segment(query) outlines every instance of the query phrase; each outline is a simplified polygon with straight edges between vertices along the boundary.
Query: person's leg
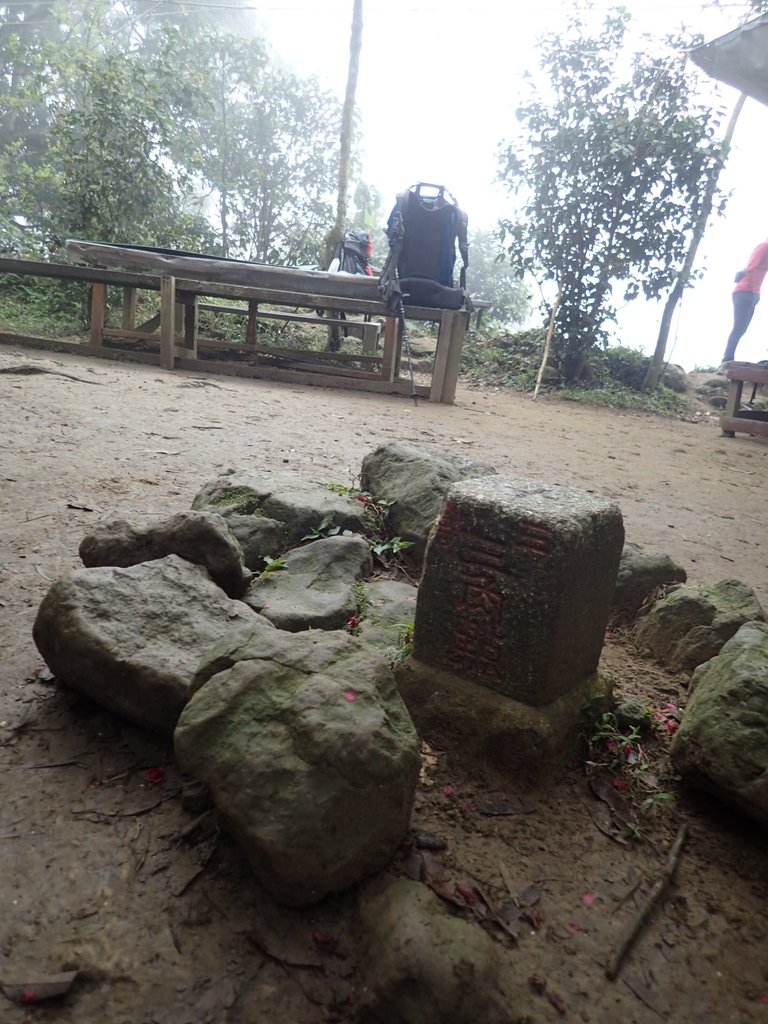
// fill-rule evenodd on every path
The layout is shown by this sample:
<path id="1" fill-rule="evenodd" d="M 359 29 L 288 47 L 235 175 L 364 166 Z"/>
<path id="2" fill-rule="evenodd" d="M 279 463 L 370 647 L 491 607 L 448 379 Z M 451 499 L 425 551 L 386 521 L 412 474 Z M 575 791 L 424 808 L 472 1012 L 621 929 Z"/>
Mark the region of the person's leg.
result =
<path id="1" fill-rule="evenodd" d="M 722 361 L 727 362 L 734 360 L 737 344 L 746 331 L 752 319 L 759 297 L 751 292 L 733 292 L 734 321 L 732 331 L 728 338 Z"/>

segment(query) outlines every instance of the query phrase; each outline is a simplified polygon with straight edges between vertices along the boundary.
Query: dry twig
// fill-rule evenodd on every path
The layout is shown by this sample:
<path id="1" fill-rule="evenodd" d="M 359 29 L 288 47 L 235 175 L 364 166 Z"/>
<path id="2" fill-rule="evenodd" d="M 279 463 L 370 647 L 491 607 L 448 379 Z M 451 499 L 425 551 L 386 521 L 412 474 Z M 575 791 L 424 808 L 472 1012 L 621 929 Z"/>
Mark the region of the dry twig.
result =
<path id="1" fill-rule="evenodd" d="M 687 827 L 684 823 L 678 832 L 661 875 L 657 880 L 637 915 L 625 932 L 617 950 L 606 970 L 606 977 L 610 980 L 615 980 L 626 956 L 634 944 L 642 928 L 647 921 L 656 905 L 660 900 L 673 878 L 687 834 Z"/>

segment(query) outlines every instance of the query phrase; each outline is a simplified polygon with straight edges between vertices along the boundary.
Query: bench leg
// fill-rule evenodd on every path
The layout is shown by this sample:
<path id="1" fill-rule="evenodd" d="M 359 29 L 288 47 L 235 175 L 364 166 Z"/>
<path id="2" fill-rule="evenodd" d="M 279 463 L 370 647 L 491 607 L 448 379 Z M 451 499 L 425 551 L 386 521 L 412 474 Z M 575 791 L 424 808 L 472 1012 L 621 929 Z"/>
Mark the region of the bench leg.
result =
<path id="1" fill-rule="evenodd" d="M 166 369 L 173 369 L 175 360 L 175 323 L 176 319 L 175 278 L 170 276 L 162 276 L 161 281 L 160 304 L 160 365 Z"/>
<path id="2" fill-rule="evenodd" d="M 106 284 L 94 283 L 92 287 L 91 306 L 90 344 L 96 346 L 101 346 L 103 343 L 103 334 L 105 323 L 106 291 Z"/>

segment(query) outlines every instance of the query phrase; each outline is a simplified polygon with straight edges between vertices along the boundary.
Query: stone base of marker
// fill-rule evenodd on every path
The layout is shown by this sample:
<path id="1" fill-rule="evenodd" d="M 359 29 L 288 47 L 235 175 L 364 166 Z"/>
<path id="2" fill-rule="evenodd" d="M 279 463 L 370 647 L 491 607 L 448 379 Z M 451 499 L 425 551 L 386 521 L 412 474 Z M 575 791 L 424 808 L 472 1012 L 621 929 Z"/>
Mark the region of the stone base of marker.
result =
<path id="1" fill-rule="evenodd" d="M 606 677 L 596 672 L 587 679 L 547 705 L 532 707 L 448 672 L 437 670 L 410 656 L 395 671 L 398 688 L 421 738 L 437 749 L 447 751 L 452 766 L 490 771 L 529 787 L 545 784 L 561 771 L 577 750 L 580 742 L 580 724 L 586 711 L 593 713 L 610 707 L 612 685 Z"/>

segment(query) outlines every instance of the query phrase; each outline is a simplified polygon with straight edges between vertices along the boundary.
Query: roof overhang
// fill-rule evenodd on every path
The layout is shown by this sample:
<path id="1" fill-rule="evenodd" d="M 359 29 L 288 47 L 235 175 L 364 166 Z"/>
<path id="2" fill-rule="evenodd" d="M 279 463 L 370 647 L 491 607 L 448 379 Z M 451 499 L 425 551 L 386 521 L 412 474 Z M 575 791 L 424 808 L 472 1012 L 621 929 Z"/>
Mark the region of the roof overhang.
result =
<path id="1" fill-rule="evenodd" d="M 768 13 L 763 15 L 710 42 L 700 45 L 689 52 L 689 57 L 701 68 L 713 77 L 768 105 Z"/>

